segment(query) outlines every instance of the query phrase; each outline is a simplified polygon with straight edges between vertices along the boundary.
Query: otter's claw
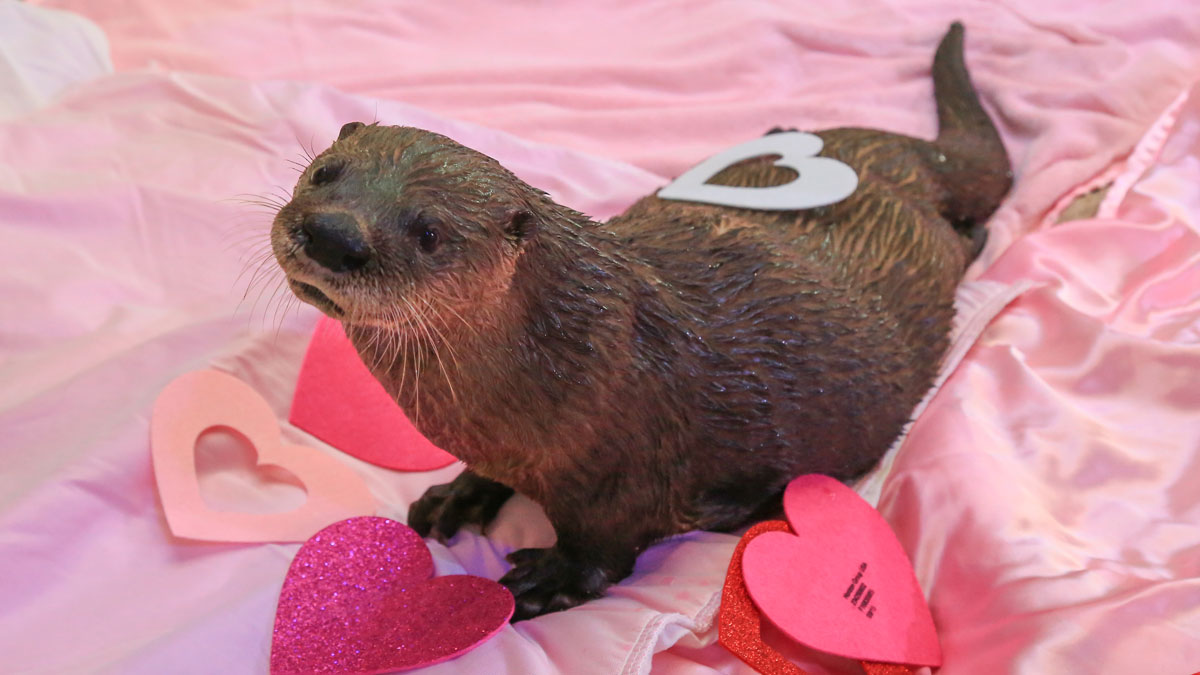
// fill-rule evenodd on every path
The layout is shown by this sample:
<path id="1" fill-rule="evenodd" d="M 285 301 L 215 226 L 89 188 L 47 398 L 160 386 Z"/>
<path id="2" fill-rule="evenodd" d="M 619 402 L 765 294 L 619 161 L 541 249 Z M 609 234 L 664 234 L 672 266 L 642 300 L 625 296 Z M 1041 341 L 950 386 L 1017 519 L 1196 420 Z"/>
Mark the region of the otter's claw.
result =
<path id="1" fill-rule="evenodd" d="M 564 610 L 601 596 L 611 582 L 606 574 L 599 567 L 570 558 L 557 548 L 538 549 L 528 548 L 514 551 L 506 558 L 515 566 L 499 580 L 513 593 L 516 605 L 512 621 L 520 621 L 551 612 Z"/>
<path id="2" fill-rule="evenodd" d="M 467 469 L 451 483 L 430 487 L 423 496 L 411 505 L 407 523 L 422 537 L 433 536 L 443 543 L 465 525 L 475 524 L 482 527 L 490 523 L 506 500 L 514 493 L 513 489 L 475 474 Z"/>

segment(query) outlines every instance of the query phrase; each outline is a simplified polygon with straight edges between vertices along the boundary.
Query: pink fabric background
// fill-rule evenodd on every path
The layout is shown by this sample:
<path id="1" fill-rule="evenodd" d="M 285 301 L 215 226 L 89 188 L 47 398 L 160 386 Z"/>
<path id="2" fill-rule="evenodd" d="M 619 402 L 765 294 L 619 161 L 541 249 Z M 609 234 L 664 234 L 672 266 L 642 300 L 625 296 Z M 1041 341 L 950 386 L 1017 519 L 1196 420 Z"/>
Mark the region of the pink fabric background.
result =
<path id="1" fill-rule="evenodd" d="M 914 560 L 944 642 L 946 673 L 1189 672 L 1200 670 L 1200 168 L 1200 94 L 1151 129 L 1165 109 L 1200 76 L 1200 11 L 1184 3 L 871 1 L 836 4 L 615 2 L 603 4 L 193 1 L 168 2 L 39 2 L 93 19 L 108 39 L 69 14 L 38 40 L 1 40 L 5 95 L 24 104 L 0 109 L 0 617 L 0 669 L 9 673 L 264 673 L 275 599 L 295 545 L 224 545 L 177 540 L 166 531 L 150 471 L 146 424 L 154 396 L 180 372 L 215 364 L 255 385 L 284 420 L 315 310 L 284 311 L 276 275 L 261 276 L 244 303 L 246 261 L 262 243 L 269 217 L 230 198 L 290 188 L 301 145 L 325 146 L 344 121 L 377 119 L 441 130 L 497 158 L 568 205 L 604 218 L 706 155 L 777 125 L 863 124 L 928 137 L 935 129 L 927 66 L 936 39 L 954 17 L 967 22 L 968 63 L 1013 157 L 1018 188 L 994 219 L 992 240 L 972 275 L 1006 285 L 1036 283 L 990 325 L 919 418 L 882 481 L 880 507 Z M 745 672 L 738 662 L 712 643 L 712 602 L 735 538 L 699 532 L 655 547 L 609 599 L 508 629 L 483 648 L 430 671 L 540 673 Z M 509 505 L 488 538 L 467 534 L 433 551 L 440 571 L 500 576 L 502 552 L 545 539 L 536 510 L 520 501 Z M 390 473 L 347 458 L 395 518 L 430 484 L 445 481 L 457 468 L 417 475 Z M 217 493 L 276 509 L 297 497 L 286 485 L 243 482 L 247 472 L 216 461 L 202 479 Z M 1101 218 L 1051 227 L 1048 217 L 1068 193 L 1102 175 L 1120 178 Z M 10 1 L 0 3 L 3 30 L 30 30 L 48 14 Z M 855 672 L 847 663 L 794 650 L 812 672 Z M 288 441 L 316 443 L 285 425 Z"/>

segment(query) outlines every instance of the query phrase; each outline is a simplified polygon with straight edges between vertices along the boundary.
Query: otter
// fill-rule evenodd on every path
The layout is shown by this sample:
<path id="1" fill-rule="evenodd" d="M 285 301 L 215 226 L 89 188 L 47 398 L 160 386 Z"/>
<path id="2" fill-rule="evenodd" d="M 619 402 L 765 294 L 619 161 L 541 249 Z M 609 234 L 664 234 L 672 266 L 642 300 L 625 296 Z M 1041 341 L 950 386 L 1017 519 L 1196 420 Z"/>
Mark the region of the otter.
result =
<path id="1" fill-rule="evenodd" d="M 516 490 L 542 505 L 558 536 L 554 547 L 513 551 L 511 570 L 500 579 L 516 597 L 515 621 L 576 606 L 630 574 L 638 554 L 658 540 L 693 529 L 732 531 L 779 511 L 783 489 L 797 474 L 820 473 L 849 481 L 871 468 L 900 432 L 934 379 L 948 342 L 956 286 L 985 241 L 985 222 L 1009 190 L 1012 176 L 1004 146 L 970 83 L 962 54 L 963 28 L 955 23 L 936 50 L 932 70 L 940 132 L 932 142 L 860 127 L 814 132 L 825 143 L 819 155 L 847 163 L 860 177 L 856 191 L 843 201 L 814 209 L 770 212 L 668 200 L 650 194 L 607 223 L 593 222 L 517 178 L 493 159 L 428 130 L 350 122 L 302 174 L 291 199 L 273 219 L 273 250 L 294 294 L 342 323 L 364 362 L 424 435 L 467 465 L 452 483 L 431 488 L 409 509 L 409 524 L 423 536 L 450 537 L 466 524 L 485 526 Z M 708 182 L 752 188 L 788 183 L 796 174 L 762 156 L 727 167 Z"/>

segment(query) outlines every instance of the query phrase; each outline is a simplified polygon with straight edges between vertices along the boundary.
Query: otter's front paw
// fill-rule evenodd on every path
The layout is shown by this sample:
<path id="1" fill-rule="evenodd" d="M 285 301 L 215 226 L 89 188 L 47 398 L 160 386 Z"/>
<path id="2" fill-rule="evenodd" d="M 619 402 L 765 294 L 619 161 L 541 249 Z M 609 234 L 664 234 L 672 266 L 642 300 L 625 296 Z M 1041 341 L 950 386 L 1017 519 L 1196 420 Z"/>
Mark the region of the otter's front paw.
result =
<path id="1" fill-rule="evenodd" d="M 474 524 L 485 526 L 494 518 L 503 504 L 514 493 L 513 489 L 494 481 L 479 476 L 467 470 L 450 483 L 431 487 L 423 496 L 411 505 L 408 516 L 408 524 L 422 537 L 433 536 L 443 543 L 465 525 Z"/>
<path id="2" fill-rule="evenodd" d="M 520 621 L 551 612 L 564 610 L 601 596 L 611 582 L 605 572 L 597 566 L 568 557 L 557 547 L 543 549 L 531 548 L 517 550 L 506 557 L 514 566 L 499 582 L 509 588 L 515 598 L 516 606 L 512 621 Z"/>

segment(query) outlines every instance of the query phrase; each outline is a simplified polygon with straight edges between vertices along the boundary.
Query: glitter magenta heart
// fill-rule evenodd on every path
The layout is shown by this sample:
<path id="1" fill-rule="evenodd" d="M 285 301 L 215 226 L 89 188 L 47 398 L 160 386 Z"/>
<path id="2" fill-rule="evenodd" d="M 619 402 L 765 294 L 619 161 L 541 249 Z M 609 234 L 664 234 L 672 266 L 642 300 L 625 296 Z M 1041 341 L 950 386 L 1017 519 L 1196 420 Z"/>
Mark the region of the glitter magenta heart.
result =
<path id="1" fill-rule="evenodd" d="M 424 541 L 411 528 L 386 518 L 360 517 L 340 521 L 318 532 L 303 545 L 290 566 L 277 607 L 270 665 L 272 675 L 311 673 L 384 673 L 430 665 L 455 657 L 481 644 L 507 624 L 515 604 L 507 588 L 482 577 L 459 575 L 433 578 L 433 560 Z"/>

